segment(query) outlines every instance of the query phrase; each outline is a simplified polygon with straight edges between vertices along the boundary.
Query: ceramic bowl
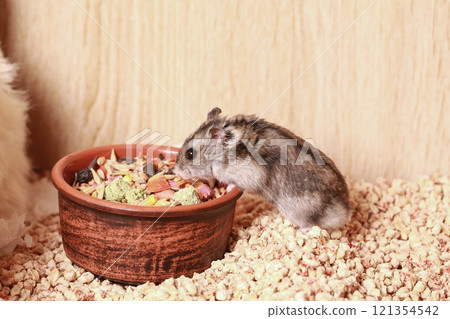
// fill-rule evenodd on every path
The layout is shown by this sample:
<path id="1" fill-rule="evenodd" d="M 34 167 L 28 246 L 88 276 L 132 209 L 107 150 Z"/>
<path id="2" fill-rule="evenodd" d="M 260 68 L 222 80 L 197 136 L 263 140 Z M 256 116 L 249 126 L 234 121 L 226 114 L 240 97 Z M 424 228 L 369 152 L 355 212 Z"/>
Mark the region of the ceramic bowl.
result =
<path id="1" fill-rule="evenodd" d="M 129 284 L 140 284 L 148 281 L 159 283 L 170 277 L 191 276 L 208 268 L 212 261 L 222 258 L 227 249 L 232 226 L 236 202 L 243 193 L 236 187 L 220 198 L 194 205 L 166 207 L 138 206 L 112 202 L 91 197 L 71 187 L 74 180 L 74 172 L 87 167 L 95 156 L 109 157 L 113 148 L 118 158 L 127 156 L 127 146 L 123 144 L 102 146 L 79 151 L 66 156 L 57 162 L 51 172 L 52 181 L 58 192 L 60 221 L 63 244 L 66 254 L 75 264 L 96 275 L 117 282 Z M 176 158 L 179 148 L 159 146 L 152 151 L 154 158 L 160 154 L 168 158 Z M 137 151 L 146 151 L 151 145 L 139 146 L 133 145 L 131 151 L 135 157 Z"/>

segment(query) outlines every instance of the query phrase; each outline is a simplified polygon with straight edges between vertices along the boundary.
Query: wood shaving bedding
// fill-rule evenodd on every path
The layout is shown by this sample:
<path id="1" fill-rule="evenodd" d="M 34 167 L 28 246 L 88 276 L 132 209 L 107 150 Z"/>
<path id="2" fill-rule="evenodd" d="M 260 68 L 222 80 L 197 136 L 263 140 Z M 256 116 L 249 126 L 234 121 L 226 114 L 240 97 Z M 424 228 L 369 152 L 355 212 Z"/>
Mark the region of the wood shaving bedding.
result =
<path id="1" fill-rule="evenodd" d="M 450 183 L 449 176 L 423 177 L 411 182 L 396 180 L 389 182 L 380 178 L 376 183 L 348 182 L 354 211 L 351 223 L 343 230 L 327 231 L 314 226 L 306 235 L 277 213 L 270 204 L 251 194 L 245 194 L 238 202 L 229 251 L 222 260 L 214 261 L 209 269 L 190 278 L 184 277 L 168 279 L 159 285 L 148 283 L 137 286 L 126 286 L 98 279 L 90 273 L 73 265 L 64 252 L 59 231 L 59 219 L 57 215 L 50 216 L 35 225 L 24 237 L 24 244 L 16 248 L 12 255 L 0 258 L 0 297 L 11 300 L 449 300 L 450 263 Z"/>

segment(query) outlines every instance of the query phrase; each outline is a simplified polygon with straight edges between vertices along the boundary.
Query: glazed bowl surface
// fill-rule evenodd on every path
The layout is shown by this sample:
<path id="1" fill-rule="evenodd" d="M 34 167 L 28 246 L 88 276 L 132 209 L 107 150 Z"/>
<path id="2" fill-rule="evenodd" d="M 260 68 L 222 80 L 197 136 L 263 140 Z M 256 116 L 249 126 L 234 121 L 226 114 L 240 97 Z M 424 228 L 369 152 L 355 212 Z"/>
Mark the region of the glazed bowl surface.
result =
<path id="1" fill-rule="evenodd" d="M 143 145 L 131 145 L 121 144 L 96 147 L 73 153 L 62 158 L 54 166 L 51 173 L 52 181 L 58 192 L 59 213 L 63 244 L 66 254 L 75 264 L 96 275 L 113 281 L 128 284 L 140 284 L 148 281 L 159 283 L 170 277 L 192 276 L 194 272 L 200 272 L 208 268 L 213 260 L 222 258 L 227 249 L 232 226 L 236 202 L 242 193 L 237 187 L 221 197 L 194 205 L 178 206 L 138 206 L 106 201 L 89 196 L 73 188 L 75 172 L 87 167 L 94 157 L 101 156 L 109 157 L 113 148 L 118 158 L 128 155 L 136 156 L 142 151 L 148 158 L 162 155 L 166 158 L 175 159 L 179 149 L 174 147 Z"/>

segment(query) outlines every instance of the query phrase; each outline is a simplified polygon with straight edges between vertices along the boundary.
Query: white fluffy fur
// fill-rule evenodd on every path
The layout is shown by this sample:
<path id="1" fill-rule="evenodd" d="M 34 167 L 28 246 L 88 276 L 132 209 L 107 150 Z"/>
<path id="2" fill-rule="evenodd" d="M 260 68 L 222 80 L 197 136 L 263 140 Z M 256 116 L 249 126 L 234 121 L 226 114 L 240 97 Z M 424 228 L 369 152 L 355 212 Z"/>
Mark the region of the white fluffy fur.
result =
<path id="1" fill-rule="evenodd" d="M 28 104 L 23 94 L 18 91 L 13 89 L 11 85 L 16 75 L 16 68 L 5 59 L 0 50 L 0 256 L 10 253 L 21 240 L 20 238 L 25 229 L 25 221 L 27 214 L 30 201 L 29 190 L 30 184 L 28 179 L 30 171 L 30 164 L 25 152 L 25 148 L 27 133 L 26 123 L 27 117 Z"/>

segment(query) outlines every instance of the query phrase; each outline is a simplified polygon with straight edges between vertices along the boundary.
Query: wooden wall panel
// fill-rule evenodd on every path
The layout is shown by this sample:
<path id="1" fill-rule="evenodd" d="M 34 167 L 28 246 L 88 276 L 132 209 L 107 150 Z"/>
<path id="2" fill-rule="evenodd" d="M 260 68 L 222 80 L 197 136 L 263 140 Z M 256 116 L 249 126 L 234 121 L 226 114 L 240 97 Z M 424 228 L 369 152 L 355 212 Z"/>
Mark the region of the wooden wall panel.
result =
<path id="1" fill-rule="evenodd" d="M 8 20 L 8 16 L 5 2 L 0 0 L 0 49 L 4 52 L 7 33 Z"/>
<path id="2" fill-rule="evenodd" d="M 365 0 L 309 1 L 213 1 L 205 0 L 185 1 L 71 0 L 51 1 L 3 0 L 8 19 L 6 54 L 21 65 L 22 86 L 28 89 L 32 103 L 30 151 L 37 167 L 49 167 L 60 157 L 70 152 L 95 145 L 122 142 L 145 127 L 173 136 L 172 144 L 180 143 L 204 118 L 210 107 L 220 106 L 225 113 L 255 113 L 289 128 L 301 136 L 314 139 L 317 145 L 333 158 L 342 171 L 353 178 L 371 180 L 378 176 L 410 178 L 420 174 L 449 173 L 450 143 L 449 91 L 450 83 L 450 1 L 369 1 Z M 271 108 L 267 109 L 304 71 L 303 76 Z M 176 103 L 151 79 L 149 74 L 172 96 Z M 337 42 L 327 51 L 323 53 L 338 38 Z"/>

